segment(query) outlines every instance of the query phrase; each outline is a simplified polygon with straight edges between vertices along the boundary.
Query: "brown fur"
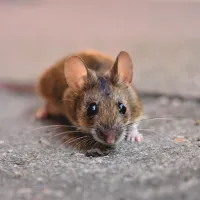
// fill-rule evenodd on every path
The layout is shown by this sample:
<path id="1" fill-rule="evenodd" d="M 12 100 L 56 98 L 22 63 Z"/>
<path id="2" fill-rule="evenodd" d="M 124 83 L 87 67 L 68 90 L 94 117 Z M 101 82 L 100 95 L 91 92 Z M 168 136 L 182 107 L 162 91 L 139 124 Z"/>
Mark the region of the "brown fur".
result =
<path id="1" fill-rule="evenodd" d="M 97 51 L 91 50 L 86 50 L 86 51 L 75 53 L 64 58 L 48 68 L 40 77 L 37 86 L 37 92 L 45 101 L 48 114 L 64 115 L 69 119 L 71 123 L 77 126 L 82 132 L 89 133 L 93 127 L 100 129 L 104 129 L 108 128 L 112 129 L 134 121 L 142 115 L 142 108 L 140 100 L 134 88 L 130 82 L 132 81 L 132 71 L 129 73 L 123 73 L 123 66 L 130 64 L 129 60 L 121 59 L 121 57 L 127 57 L 129 58 L 127 53 L 123 53 L 117 57 L 116 61 L 111 57 Z M 76 90 L 68 86 L 65 74 L 65 66 L 66 60 L 72 56 L 74 55 L 83 60 L 84 64 L 88 70 L 88 76 L 83 88 L 80 90 Z M 96 102 L 99 107 L 99 114 L 90 119 L 86 115 L 86 109 L 89 103 Z M 119 114 L 117 103 L 118 101 L 122 101 L 127 108 L 127 113 L 123 116 Z M 99 77 L 103 77 L 102 82 L 103 86 L 100 85 Z M 121 77 L 116 74 L 121 72 Z M 127 71 L 131 66 L 127 66 Z M 107 86 L 107 90 L 102 87 Z M 119 63 L 117 70 L 117 62 Z M 100 134 L 99 137 L 103 137 Z"/>
<path id="2" fill-rule="evenodd" d="M 61 59 L 57 62 L 51 66 L 47 68 L 43 74 L 39 77 L 39 80 L 36 89 L 37 93 L 43 98 L 44 98 L 48 105 L 50 114 L 66 114 L 64 113 L 63 112 L 63 95 L 67 87 L 68 87 L 64 73 L 64 64 L 66 60 L 70 55 Z M 114 62 L 112 58 L 97 51 L 93 50 L 88 50 L 76 53 L 76 55 L 81 57 L 84 61 L 88 68 L 94 70 L 97 74 L 102 75 L 110 69 L 111 69 L 113 62 Z"/>

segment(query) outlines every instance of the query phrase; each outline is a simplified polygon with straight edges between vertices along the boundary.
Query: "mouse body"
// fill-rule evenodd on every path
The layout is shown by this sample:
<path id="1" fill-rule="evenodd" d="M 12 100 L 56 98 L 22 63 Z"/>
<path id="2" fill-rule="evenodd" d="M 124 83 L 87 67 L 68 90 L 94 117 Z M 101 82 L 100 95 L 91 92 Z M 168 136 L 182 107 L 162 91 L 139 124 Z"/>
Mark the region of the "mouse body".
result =
<path id="1" fill-rule="evenodd" d="M 79 130 L 85 134 L 92 135 L 93 139 L 101 144 L 111 146 L 116 144 L 126 138 L 127 140 L 132 142 L 135 141 L 140 142 L 143 138 L 139 132 L 137 127 L 140 119 L 142 116 L 142 105 L 138 95 L 132 83 L 133 75 L 133 63 L 130 55 L 126 51 L 121 51 L 115 59 L 110 56 L 95 50 L 87 50 L 71 54 L 63 58 L 45 70 L 39 78 L 37 85 L 37 93 L 44 99 L 44 106 L 36 111 L 36 117 L 40 119 L 46 118 L 49 115 L 63 115 Z"/>

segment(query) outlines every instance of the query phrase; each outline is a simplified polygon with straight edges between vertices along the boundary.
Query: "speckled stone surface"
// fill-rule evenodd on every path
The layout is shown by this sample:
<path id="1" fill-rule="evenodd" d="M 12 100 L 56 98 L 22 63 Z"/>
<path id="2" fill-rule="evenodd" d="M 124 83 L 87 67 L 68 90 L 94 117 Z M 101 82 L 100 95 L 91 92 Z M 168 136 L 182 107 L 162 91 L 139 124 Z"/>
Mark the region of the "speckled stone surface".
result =
<path id="1" fill-rule="evenodd" d="M 141 200 L 150 199 L 154 200 L 159 199 L 178 199 L 199 200 L 200 168 L 200 127 L 195 125 L 195 120 L 200 117 L 199 104 L 188 101 L 182 101 L 165 97 L 159 98 L 143 98 L 145 114 L 149 117 L 166 117 L 169 119 L 146 120 L 140 125 L 140 129 L 150 129 L 149 131 L 141 130 L 144 134 L 144 141 L 140 144 L 123 142 L 113 154 L 103 157 L 92 158 L 72 149 L 62 147 L 57 139 L 50 139 L 49 134 L 53 131 L 49 128 L 38 128 L 47 124 L 35 120 L 32 115 L 35 109 L 40 105 L 40 101 L 33 95 L 26 95 L 3 91 L 0 91 L 0 97 L 1 101 L 0 106 L 0 193 L 0 199 L 5 200 L 19 200 L 23 199 L 46 200 L 68 199 L 79 200 L 84 199 L 91 200 L 95 199 L 122 200 L 135 199 Z"/>

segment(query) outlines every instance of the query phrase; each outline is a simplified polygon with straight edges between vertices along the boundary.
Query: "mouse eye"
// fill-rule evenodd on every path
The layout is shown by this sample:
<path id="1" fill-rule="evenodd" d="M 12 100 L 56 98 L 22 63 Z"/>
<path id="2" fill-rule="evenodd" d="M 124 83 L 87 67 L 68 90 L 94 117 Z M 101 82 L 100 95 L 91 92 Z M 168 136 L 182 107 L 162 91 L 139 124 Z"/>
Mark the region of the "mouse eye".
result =
<path id="1" fill-rule="evenodd" d="M 87 116 L 90 117 L 91 117 L 97 114 L 98 112 L 98 108 L 96 103 L 92 103 L 88 106 L 87 111 Z"/>
<path id="2" fill-rule="evenodd" d="M 119 101 L 118 105 L 119 111 L 121 114 L 125 114 L 126 112 L 126 108 L 123 103 L 120 103 Z"/>

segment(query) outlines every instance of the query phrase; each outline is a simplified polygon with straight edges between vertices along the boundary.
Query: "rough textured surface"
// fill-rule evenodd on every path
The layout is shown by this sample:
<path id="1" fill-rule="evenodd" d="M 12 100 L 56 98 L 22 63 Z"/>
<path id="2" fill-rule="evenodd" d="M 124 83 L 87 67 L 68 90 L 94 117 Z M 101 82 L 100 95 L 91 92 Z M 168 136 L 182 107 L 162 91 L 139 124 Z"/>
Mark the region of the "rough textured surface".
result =
<path id="1" fill-rule="evenodd" d="M 49 128 L 38 128 L 48 124 L 34 120 L 32 113 L 41 102 L 35 96 L 18 94 L 9 92 L 1 91 L 0 96 L 1 101 L 0 106 L 0 193 L 0 199 L 5 200 L 17 199 L 15 200 L 28 199 L 40 200 L 72 199 L 76 200 L 87 199 L 127 200 L 132 199 L 141 200 L 150 199 L 154 200 L 159 199 L 180 199 L 199 200 L 200 168 L 200 144 L 199 140 L 200 130 L 199 126 L 195 126 L 195 120 L 200 116 L 198 103 L 186 101 L 181 101 L 177 99 L 169 99 L 165 97 L 159 98 L 147 98 L 143 99 L 145 112 L 150 117 L 169 117 L 169 120 L 144 120 L 140 127 L 151 129 L 156 132 L 144 131 L 144 142 L 140 144 L 131 144 L 123 142 L 115 153 L 105 157 L 91 158 L 71 149 L 60 146 L 59 141 L 54 138 L 50 139 L 50 134 L 53 130 Z M 172 121 L 169 116 L 177 116 Z"/>

